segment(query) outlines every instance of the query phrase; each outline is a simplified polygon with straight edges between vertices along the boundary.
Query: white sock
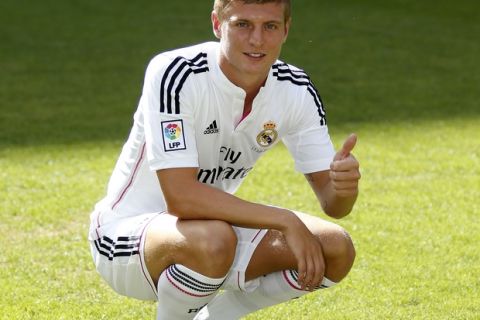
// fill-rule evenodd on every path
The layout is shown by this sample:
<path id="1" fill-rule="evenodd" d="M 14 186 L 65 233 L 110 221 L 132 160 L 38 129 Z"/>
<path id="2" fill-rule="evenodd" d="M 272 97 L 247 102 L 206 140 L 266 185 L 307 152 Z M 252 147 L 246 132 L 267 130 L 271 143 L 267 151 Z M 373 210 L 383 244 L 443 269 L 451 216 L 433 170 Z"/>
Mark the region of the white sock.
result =
<path id="1" fill-rule="evenodd" d="M 207 277 L 178 264 L 169 266 L 160 276 L 158 283 L 158 297 L 157 320 L 170 320 L 174 319 L 178 320 L 189 319 L 193 319 L 197 312 L 213 298 L 224 281 L 225 277 L 216 279 Z"/>
<path id="2" fill-rule="evenodd" d="M 291 270 L 287 270 L 279 272 L 273 273 L 260 278 L 260 284 L 254 291 L 250 293 L 239 291 L 226 291 L 218 295 L 203 308 L 194 319 L 197 320 L 234 320 L 253 312 L 271 306 L 302 296 L 310 292 L 302 290 L 297 282 L 298 278 L 298 272 Z M 328 288 L 337 284 L 324 277 L 321 286 L 316 289 Z"/>

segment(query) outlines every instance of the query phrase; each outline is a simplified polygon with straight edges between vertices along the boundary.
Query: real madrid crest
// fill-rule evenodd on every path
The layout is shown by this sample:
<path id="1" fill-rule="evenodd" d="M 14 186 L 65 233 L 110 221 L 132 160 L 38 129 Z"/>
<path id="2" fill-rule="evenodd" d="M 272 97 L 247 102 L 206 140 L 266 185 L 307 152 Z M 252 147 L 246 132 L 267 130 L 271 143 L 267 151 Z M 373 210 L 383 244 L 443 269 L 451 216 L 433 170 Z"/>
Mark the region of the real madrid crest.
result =
<path id="1" fill-rule="evenodd" d="M 278 136 L 278 132 L 276 130 L 276 124 L 272 121 L 268 121 L 263 125 L 264 129 L 258 134 L 256 139 L 258 144 L 262 147 L 267 147 L 273 144 L 276 140 Z"/>

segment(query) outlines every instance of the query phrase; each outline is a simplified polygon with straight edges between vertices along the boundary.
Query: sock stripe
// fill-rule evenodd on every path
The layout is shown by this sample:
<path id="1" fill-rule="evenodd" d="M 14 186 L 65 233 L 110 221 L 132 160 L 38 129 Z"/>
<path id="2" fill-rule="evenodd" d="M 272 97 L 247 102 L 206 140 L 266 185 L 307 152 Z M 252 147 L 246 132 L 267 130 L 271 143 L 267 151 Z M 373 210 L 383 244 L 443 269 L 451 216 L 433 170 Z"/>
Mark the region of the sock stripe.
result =
<path id="1" fill-rule="evenodd" d="M 173 281 L 182 286 L 190 289 L 195 292 L 205 294 L 203 293 L 208 293 L 207 296 L 217 291 L 222 285 L 224 280 L 217 284 L 210 284 L 202 282 L 185 273 L 180 270 L 174 265 L 171 265 L 167 270 L 166 274 L 169 280 L 173 285 Z M 196 295 L 191 292 L 188 294 Z M 177 288 L 179 287 L 175 284 L 174 284 Z M 205 296 L 204 294 L 200 296 Z"/>
<path id="2" fill-rule="evenodd" d="M 298 282 L 298 271 L 294 270 L 291 270 L 289 271 L 291 276 L 295 282 Z"/>
<path id="3" fill-rule="evenodd" d="M 294 270 L 284 270 L 283 273 L 285 279 L 290 286 L 297 290 L 301 290 L 303 291 L 299 285 L 298 284 L 298 271 Z M 314 290 L 329 288 L 329 286 L 325 285 L 323 282 L 324 282 L 326 278 L 325 278 L 319 286 L 315 287 Z"/>
<path id="4" fill-rule="evenodd" d="M 179 286 L 173 281 L 168 273 L 166 273 L 166 276 L 168 280 L 175 288 L 184 293 L 191 296 L 198 297 L 206 297 L 212 294 L 214 293 L 202 294 L 197 294 L 187 291 L 183 289 Z"/>
<path id="5" fill-rule="evenodd" d="M 298 280 L 297 282 L 298 277 L 298 273 L 297 271 L 297 276 L 295 279 L 294 272 L 291 270 L 284 270 L 282 273 L 287 283 L 293 288 L 300 291 L 304 291 L 298 285 Z M 290 273 L 290 278 L 289 276 Z"/>
<path id="6" fill-rule="evenodd" d="M 209 283 L 203 282 L 180 270 L 176 265 L 172 265 L 170 269 L 171 272 L 174 277 L 174 278 L 181 279 L 193 285 L 203 289 L 207 289 L 216 290 L 222 285 L 224 280 L 222 280 L 218 283 Z"/>

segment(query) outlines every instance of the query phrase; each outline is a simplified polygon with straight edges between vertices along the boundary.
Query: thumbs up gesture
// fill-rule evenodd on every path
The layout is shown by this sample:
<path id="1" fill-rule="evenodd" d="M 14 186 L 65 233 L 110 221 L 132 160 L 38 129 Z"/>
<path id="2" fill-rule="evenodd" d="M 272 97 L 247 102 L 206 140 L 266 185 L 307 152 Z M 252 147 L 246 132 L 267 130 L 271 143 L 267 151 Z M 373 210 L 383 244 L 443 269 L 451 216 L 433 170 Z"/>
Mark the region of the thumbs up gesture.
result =
<path id="1" fill-rule="evenodd" d="M 358 193 L 358 186 L 360 177 L 361 177 L 359 169 L 359 163 L 355 157 L 351 153 L 355 146 L 357 141 L 357 137 L 355 134 L 351 134 L 345 141 L 341 149 L 336 153 L 330 166 L 330 177 L 333 188 L 337 195 L 341 197 L 347 197 L 356 196 Z"/>

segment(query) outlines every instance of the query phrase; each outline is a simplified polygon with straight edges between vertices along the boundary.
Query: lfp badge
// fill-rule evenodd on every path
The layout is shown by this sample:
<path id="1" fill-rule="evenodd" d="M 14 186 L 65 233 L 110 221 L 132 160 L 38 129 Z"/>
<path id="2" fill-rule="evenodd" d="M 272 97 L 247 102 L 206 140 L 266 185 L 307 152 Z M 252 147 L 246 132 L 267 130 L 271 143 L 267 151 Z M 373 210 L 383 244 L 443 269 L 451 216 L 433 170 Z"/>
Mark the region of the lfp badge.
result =
<path id="1" fill-rule="evenodd" d="M 272 145 L 276 140 L 278 136 L 278 134 L 276 130 L 276 125 L 273 121 L 269 121 L 264 124 L 264 130 L 261 131 L 257 136 L 257 143 L 262 147 L 267 147 Z"/>
<path id="2" fill-rule="evenodd" d="M 183 130 L 183 120 L 173 120 L 171 121 L 164 121 L 161 123 L 162 127 L 162 133 L 164 145 L 165 152 L 171 151 L 182 150 L 186 149 L 185 140 Z"/>

